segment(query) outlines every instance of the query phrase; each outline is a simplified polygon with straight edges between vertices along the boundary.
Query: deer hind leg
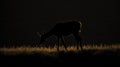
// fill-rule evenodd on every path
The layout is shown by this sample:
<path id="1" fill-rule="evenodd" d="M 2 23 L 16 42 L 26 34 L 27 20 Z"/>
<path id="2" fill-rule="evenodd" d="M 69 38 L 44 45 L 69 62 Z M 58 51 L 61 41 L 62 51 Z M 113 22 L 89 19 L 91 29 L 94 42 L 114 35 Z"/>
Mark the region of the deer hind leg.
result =
<path id="1" fill-rule="evenodd" d="M 65 41 L 64 43 L 64 39 L 62 35 L 61 40 L 64 46 L 65 50 L 67 50 L 67 47 Z"/>

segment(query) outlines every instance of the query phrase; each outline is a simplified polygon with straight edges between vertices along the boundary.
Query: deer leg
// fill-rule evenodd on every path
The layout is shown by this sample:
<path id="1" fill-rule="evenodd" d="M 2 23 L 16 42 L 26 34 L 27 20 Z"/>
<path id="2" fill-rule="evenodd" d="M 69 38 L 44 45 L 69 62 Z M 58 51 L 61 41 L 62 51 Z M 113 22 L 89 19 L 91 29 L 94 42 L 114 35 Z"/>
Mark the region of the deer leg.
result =
<path id="1" fill-rule="evenodd" d="M 57 50 L 59 53 L 59 46 L 60 38 L 58 36 L 58 43 Z"/>
<path id="2" fill-rule="evenodd" d="M 61 40 L 63 43 L 65 50 L 67 50 L 67 47 L 64 41 L 64 38 L 62 37 L 61 36 Z"/>
<path id="3" fill-rule="evenodd" d="M 80 33 L 74 33 L 75 38 L 77 42 L 77 51 L 79 49 L 79 45 L 82 51 L 83 48 L 82 47 L 82 39 L 79 34 Z"/>
<path id="4" fill-rule="evenodd" d="M 80 40 L 79 44 L 82 51 L 83 50 L 82 45 L 82 40 L 81 36 L 79 36 L 79 42 Z"/>

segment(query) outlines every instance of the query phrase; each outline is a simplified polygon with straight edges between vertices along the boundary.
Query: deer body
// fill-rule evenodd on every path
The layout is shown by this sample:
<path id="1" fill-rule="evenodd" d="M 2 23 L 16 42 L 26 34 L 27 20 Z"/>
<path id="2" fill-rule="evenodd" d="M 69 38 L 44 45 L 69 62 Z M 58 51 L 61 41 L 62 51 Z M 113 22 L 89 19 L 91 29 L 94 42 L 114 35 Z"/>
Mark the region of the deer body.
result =
<path id="1" fill-rule="evenodd" d="M 59 40 L 61 39 L 61 41 L 62 41 L 65 48 L 67 50 L 66 44 L 65 44 L 63 36 L 67 36 L 68 35 L 73 34 L 77 42 L 77 50 L 80 44 L 80 46 L 82 50 L 81 40 L 82 40 L 79 34 L 80 29 L 81 31 L 81 26 L 82 26 L 80 22 L 78 21 L 68 21 L 70 22 L 62 23 L 57 23 L 50 31 L 45 34 L 41 36 L 41 38 L 40 45 L 44 40 L 45 42 L 45 39 L 52 35 L 54 35 L 58 37 L 58 45 L 57 43 L 58 47 L 58 48 L 57 48 L 59 52 Z"/>

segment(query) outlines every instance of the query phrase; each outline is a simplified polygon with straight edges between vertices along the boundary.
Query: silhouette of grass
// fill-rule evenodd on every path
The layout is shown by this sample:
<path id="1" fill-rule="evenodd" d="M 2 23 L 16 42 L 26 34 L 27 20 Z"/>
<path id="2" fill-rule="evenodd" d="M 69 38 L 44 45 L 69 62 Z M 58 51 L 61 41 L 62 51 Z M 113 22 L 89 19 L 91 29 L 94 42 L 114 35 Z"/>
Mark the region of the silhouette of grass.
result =
<path id="1" fill-rule="evenodd" d="M 22 46 L 20 47 L 11 47 L 7 48 L 7 47 L 0 48 L 0 54 L 7 55 L 15 55 L 24 54 L 29 55 L 36 54 L 40 54 L 45 56 L 46 55 L 50 56 L 54 56 L 58 54 L 57 50 L 57 46 L 50 48 L 52 47 L 34 47 L 26 46 L 28 47 Z M 99 55 L 102 54 L 106 52 L 107 52 L 111 53 L 109 52 L 115 53 L 115 52 L 120 50 L 120 45 L 119 44 L 115 44 L 111 45 L 108 45 L 110 46 L 106 45 L 102 46 L 103 45 L 98 46 L 96 45 L 92 46 L 88 45 L 83 46 L 83 49 L 85 50 L 81 51 L 80 48 L 78 52 L 76 48 L 78 47 L 74 46 L 70 46 L 66 49 L 68 50 L 66 52 L 63 46 L 60 46 L 60 52 L 68 53 L 72 53 L 70 52 L 74 53 L 78 53 L 82 52 L 80 53 L 85 52 L 86 53 L 87 51 L 88 54 L 91 53 L 94 55 L 98 55 L 97 54 Z"/>

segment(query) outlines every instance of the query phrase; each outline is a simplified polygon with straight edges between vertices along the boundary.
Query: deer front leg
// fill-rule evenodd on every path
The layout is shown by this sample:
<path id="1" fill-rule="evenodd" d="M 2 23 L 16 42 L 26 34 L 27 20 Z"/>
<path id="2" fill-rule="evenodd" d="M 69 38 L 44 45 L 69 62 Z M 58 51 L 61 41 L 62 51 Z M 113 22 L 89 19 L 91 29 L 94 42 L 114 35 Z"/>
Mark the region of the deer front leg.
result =
<path id="1" fill-rule="evenodd" d="M 64 41 L 64 39 L 62 35 L 61 40 L 63 43 L 65 50 L 67 50 L 67 47 Z"/>
<path id="2" fill-rule="evenodd" d="M 58 39 L 57 50 L 59 53 L 59 46 L 60 38 L 58 36 Z"/>
<path id="3" fill-rule="evenodd" d="M 82 45 L 82 40 L 81 36 L 77 33 L 74 33 L 75 38 L 77 42 L 77 50 L 79 50 L 79 45 L 82 51 L 83 50 Z"/>

